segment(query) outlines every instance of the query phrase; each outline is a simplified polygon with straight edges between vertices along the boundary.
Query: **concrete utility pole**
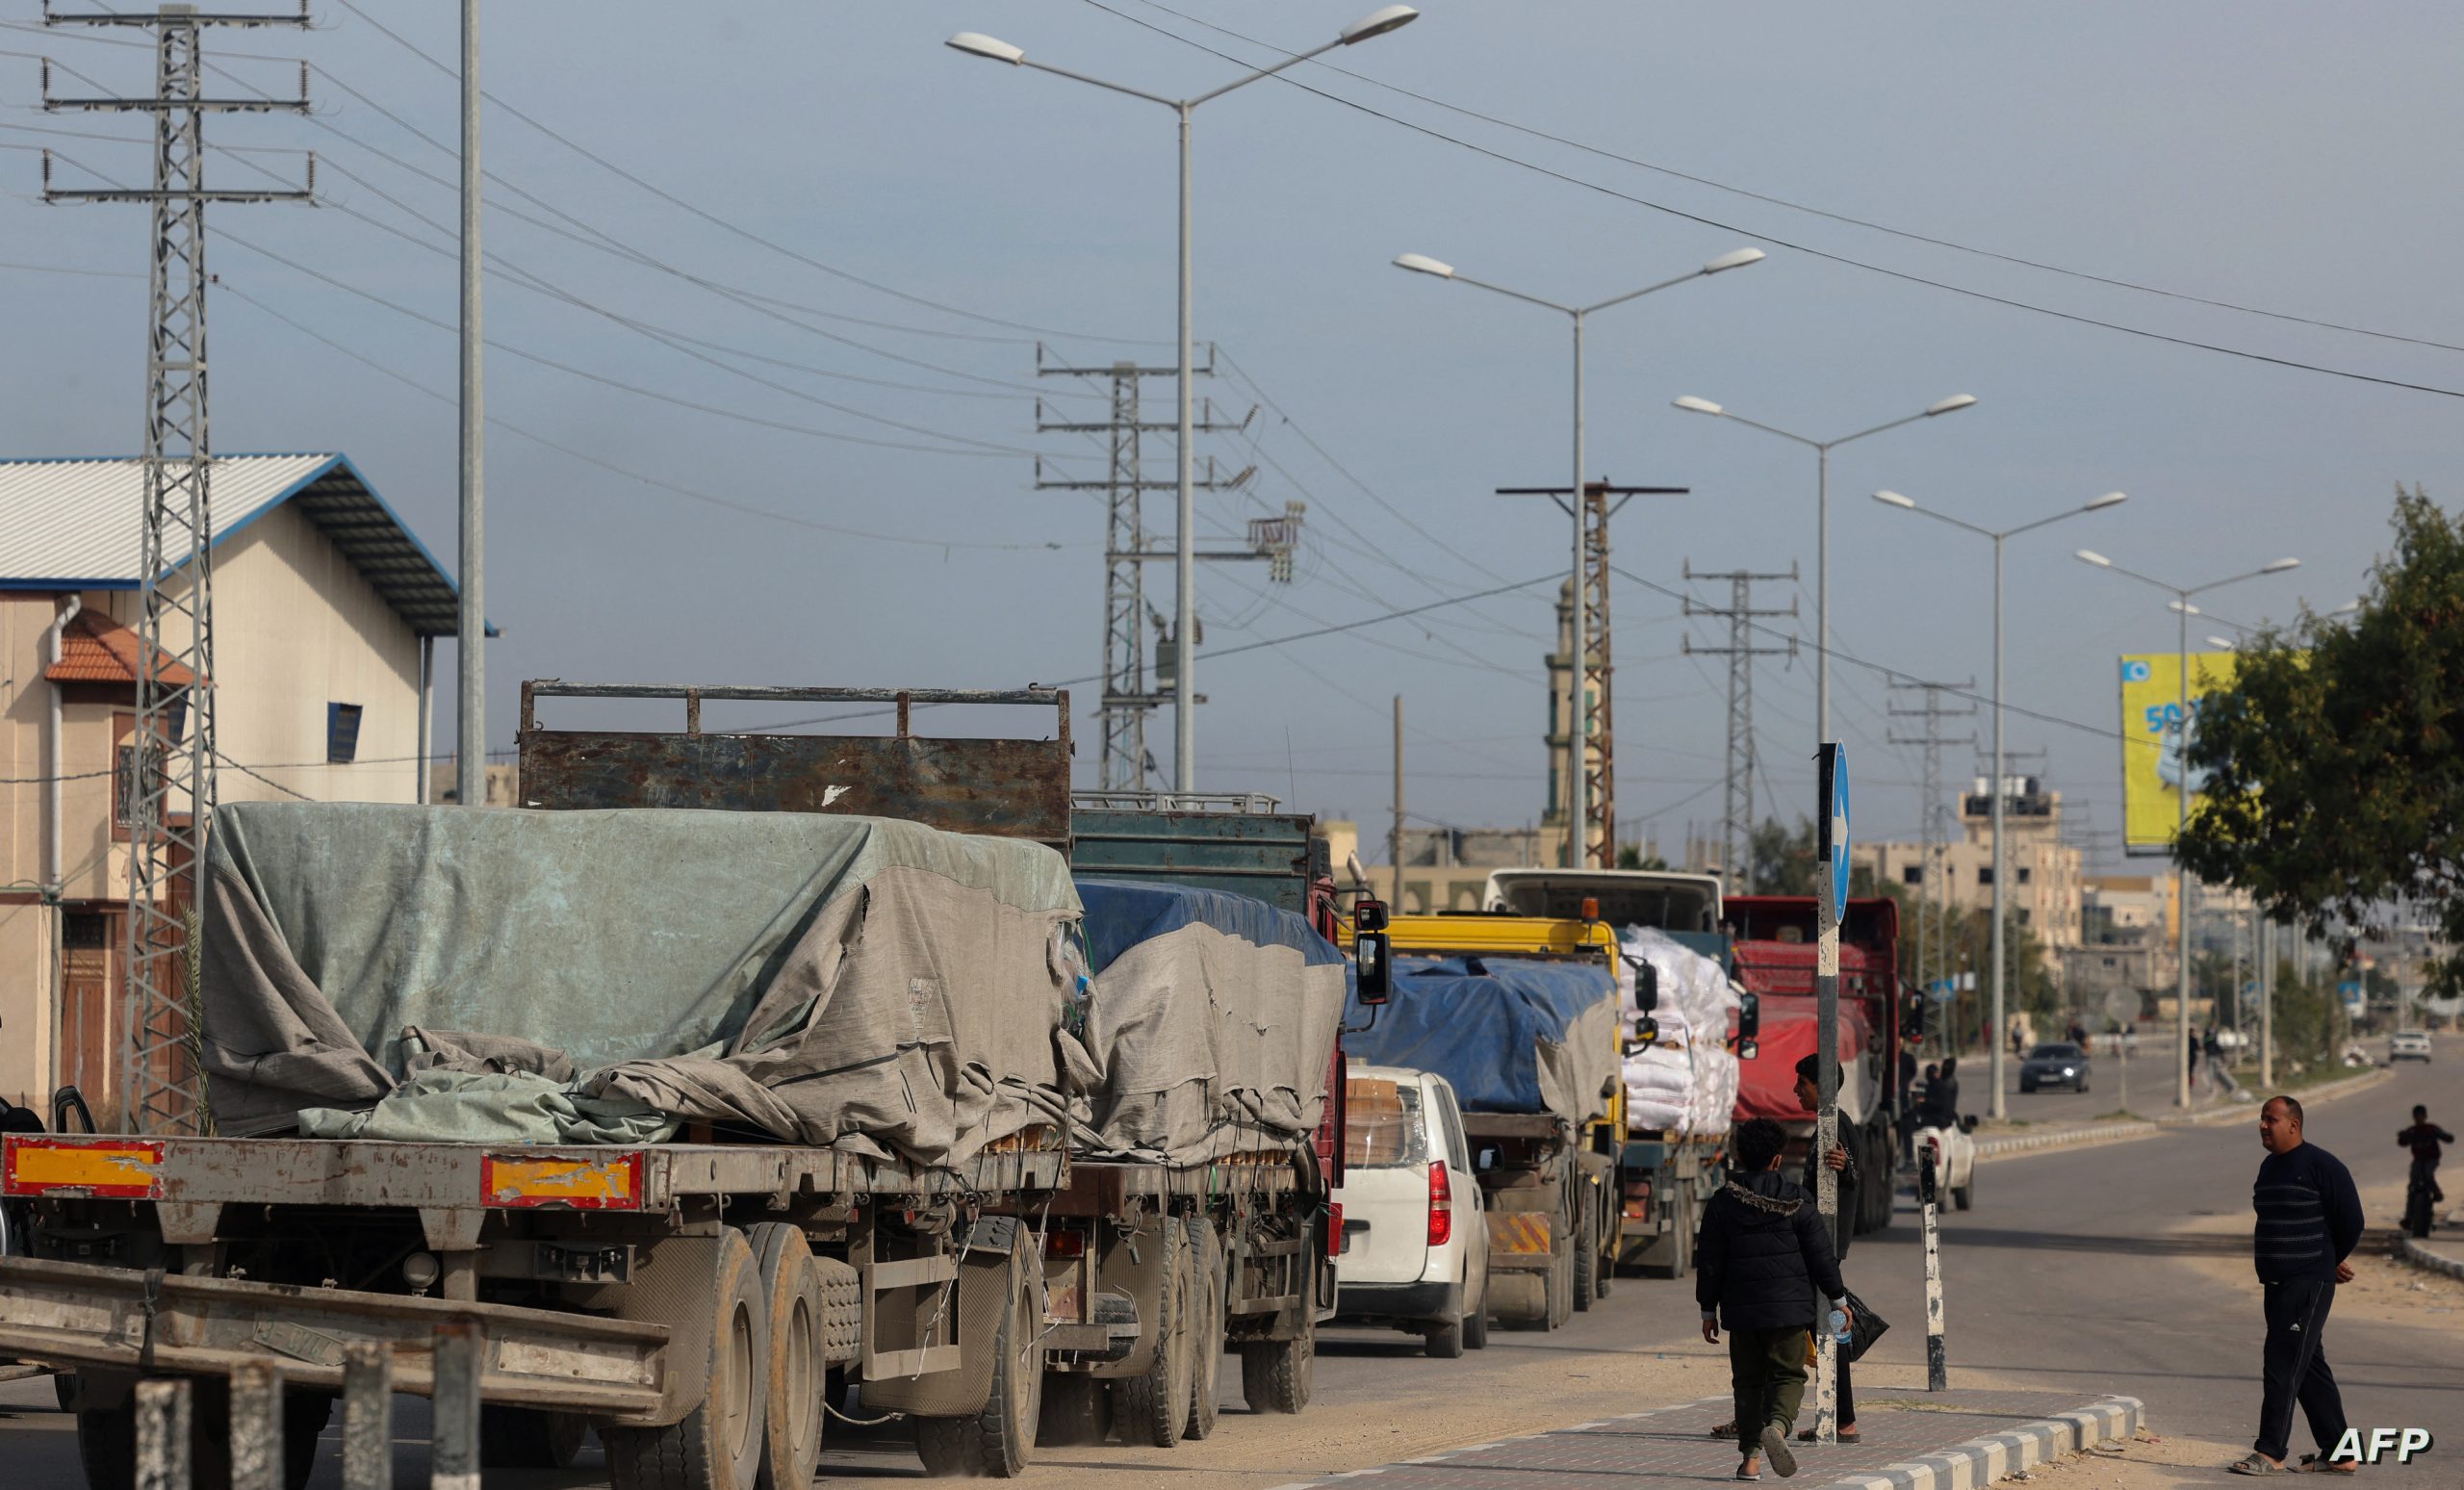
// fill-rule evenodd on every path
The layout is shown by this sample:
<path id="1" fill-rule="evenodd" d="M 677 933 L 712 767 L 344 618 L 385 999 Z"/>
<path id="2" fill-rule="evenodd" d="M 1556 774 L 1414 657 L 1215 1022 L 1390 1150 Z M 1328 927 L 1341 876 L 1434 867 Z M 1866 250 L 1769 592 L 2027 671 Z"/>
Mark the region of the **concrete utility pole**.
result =
<path id="1" fill-rule="evenodd" d="M 1957 738 L 1941 734 L 1942 720 L 1974 717 L 1978 711 L 1972 704 L 1959 708 L 1945 707 L 1941 700 L 1946 692 L 1973 693 L 1975 681 L 1972 677 L 1961 683 L 1890 681 L 1892 692 L 1919 691 L 1924 699 L 1920 707 L 1904 708 L 1893 703 L 1887 706 L 1891 716 L 1924 719 L 1924 733 L 1913 736 L 1888 735 L 1889 744 L 1921 746 L 1924 808 L 1921 830 L 1923 852 L 1918 899 L 1916 964 L 1920 989 L 1930 998 L 1931 981 L 1926 971 L 1929 954 L 1938 954 L 1947 897 L 1937 903 L 1941 882 L 1944 845 L 1943 822 L 1948 812 L 1941 786 L 1941 748 L 1946 745 L 1976 746 L 1975 732 Z"/>
<path id="2" fill-rule="evenodd" d="M 1036 371 L 1039 376 L 1073 376 L 1109 384 L 1110 416 L 1106 421 L 1049 420 L 1038 399 L 1038 431 L 1102 435 L 1108 443 L 1108 475 L 1101 480 L 1045 479 L 1039 459 L 1036 483 L 1038 490 L 1101 491 L 1107 498 L 1107 522 L 1102 686 L 1097 710 L 1102 742 L 1096 781 L 1103 791 L 1146 791 L 1153 763 L 1145 742 L 1146 717 L 1169 696 L 1165 688 L 1149 686 L 1145 646 L 1146 605 L 1143 575 L 1146 564 L 1175 558 L 1175 550 L 1149 549 L 1142 523 L 1141 493 L 1151 490 L 1177 490 L 1178 481 L 1145 480 L 1142 438 L 1146 433 L 1178 430 L 1179 423 L 1142 420 L 1140 387 L 1142 378 L 1177 378 L 1177 369 L 1118 362 L 1104 367 L 1046 365 L 1039 343 Z M 1279 550 L 1253 543 L 1253 551 L 1200 553 L 1200 559 L 1267 559 L 1273 562 L 1272 579 L 1290 580 L 1289 540 Z M 1222 480 L 1211 455 L 1195 490 L 1233 490 L 1245 486 L 1254 475 L 1254 466 Z M 1256 414 L 1254 407 L 1237 423 L 1219 423 L 1209 399 L 1191 428 L 1201 433 L 1245 429 Z M 1192 369 L 1198 376 L 1214 376 L 1214 348 L 1210 344 L 1206 364 Z M 1175 673 L 1180 662 L 1179 632 L 1171 635 Z"/>
<path id="3" fill-rule="evenodd" d="M 151 190 L 54 190 L 49 151 L 41 159 L 46 201 L 148 202 L 153 210 L 141 556 L 141 662 L 137 674 L 131 803 L 125 1003 L 118 1106 L 121 1129 L 139 1132 L 209 1132 L 202 1073 L 192 1051 L 198 1028 L 191 998 L 189 919 L 201 908 L 207 836 L 218 798 L 206 295 L 205 203 L 310 200 L 314 190 L 314 157 L 304 191 L 212 190 L 205 185 L 204 116 L 213 112 L 308 112 L 304 62 L 297 99 L 215 98 L 203 93 L 203 27 L 308 26 L 305 0 L 296 15 L 202 13 L 187 3 L 144 13 L 44 13 L 45 23 L 144 27 L 155 32 L 157 86 L 151 97 L 57 98 L 50 95 L 50 62 L 41 64 L 43 105 L 48 112 L 139 112 L 155 118 Z"/>
<path id="4" fill-rule="evenodd" d="M 478 0 L 462 0 L 460 155 L 458 568 L 456 800 L 464 807 L 486 806 L 485 660 L 483 451 L 484 432 L 482 290 L 480 113 L 482 97 L 479 65 L 480 19 Z"/>
<path id="5" fill-rule="evenodd" d="M 1796 565 L 1787 572 L 1694 572 L 1686 560 L 1681 573 L 1685 581 L 1727 582 L 1732 586 L 1731 604 L 1725 608 L 1701 604 L 1688 596 L 1682 600 L 1682 615 L 1725 618 L 1730 622 L 1728 645 L 1721 647 L 1696 647 L 1689 634 L 1681 638 L 1682 655 L 1724 655 L 1729 658 L 1727 770 L 1721 870 L 1730 894 L 1749 893 L 1750 887 L 1740 877 L 1749 850 L 1753 826 L 1752 805 L 1757 750 L 1754 726 L 1752 658 L 1757 655 L 1783 655 L 1794 659 L 1798 650 L 1793 634 L 1784 646 L 1753 646 L 1752 635 L 1756 619 L 1798 616 L 1794 599 L 1785 609 L 1753 607 L 1752 585 L 1758 581 L 1798 580 Z"/>
<path id="6" fill-rule="evenodd" d="M 1573 488 L 1498 488 L 1497 495 L 1547 496 L 1575 517 L 1583 541 L 1572 603 L 1574 627 L 1569 658 L 1569 732 L 1565 769 L 1582 775 L 1579 798 L 1570 788 L 1567 807 L 1570 823 L 1580 821 L 1582 829 L 1568 829 L 1566 863 L 1578 867 L 1611 867 L 1615 859 L 1613 685 L 1612 629 L 1610 612 L 1609 520 L 1635 495 L 1687 495 L 1689 487 L 1617 486 L 1604 479 L 1584 483 L 1579 511 L 1569 501 Z M 1588 729 L 1572 728 L 1588 714 Z M 1591 617 L 1587 634 L 1583 617 Z"/>

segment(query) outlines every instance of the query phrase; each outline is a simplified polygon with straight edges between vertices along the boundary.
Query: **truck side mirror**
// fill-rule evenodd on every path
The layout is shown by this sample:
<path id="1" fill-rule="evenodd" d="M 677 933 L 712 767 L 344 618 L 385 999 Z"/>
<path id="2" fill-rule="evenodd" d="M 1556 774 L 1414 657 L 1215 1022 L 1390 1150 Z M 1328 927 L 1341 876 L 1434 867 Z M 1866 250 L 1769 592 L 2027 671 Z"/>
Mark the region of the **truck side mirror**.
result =
<path id="1" fill-rule="evenodd" d="M 1739 1043 L 1738 1055 L 1740 1060 L 1753 1060 L 1758 1057 L 1758 1040 L 1744 1038 Z"/>
<path id="2" fill-rule="evenodd" d="M 1740 994 L 1738 1036 L 1741 1041 L 1752 1042 L 1758 1037 L 1759 1015 L 1758 994 L 1749 991 Z"/>
<path id="3" fill-rule="evenodd" d="M 1979 1118 L 1974 1115 L 1965 1115 L 1960 1120 L 1961 1130 L 1964 1133 L 1973 1133 L 1979 1124 Z"/>
<path id="4" fill-rule="evenodd" d="M 1354 930 L 1358 933 L 1384 932 L 1389 925 L 1388 909 L 1382 901 L 1365 896 L 1356 901 L 1353 913 Z"/>
<path id="5" fill-rule="evenodd" d="M 1635 1026 L 1635 1036 L 1638 1043 L 1647 1046 L 1656 1043 L 1658 1032 L 1658 1028 L 1656 1018 L 1647 1014 L 1639 1017 Z"/>
<path id="6" fill-rule="evenodd" d="M 1373 1008 L 1383 1006 L 1389 1001 L 1392 989 L 1391 944 L 1389 936 L 1385 931 L 1357 931 L 1354 946 L 1356 965 L 1356 990 L 1358 1002 L 1364 1007 Z"/>
<path id="7" fill-rule="evenodd" d="M 1648 962 L 1630 958 L 1630 963 L 1634 974 L 1636 1010 L 1646 1015 L 1656 1010 L 1658 998 L 1658 977 L 1656 965 Z"/>

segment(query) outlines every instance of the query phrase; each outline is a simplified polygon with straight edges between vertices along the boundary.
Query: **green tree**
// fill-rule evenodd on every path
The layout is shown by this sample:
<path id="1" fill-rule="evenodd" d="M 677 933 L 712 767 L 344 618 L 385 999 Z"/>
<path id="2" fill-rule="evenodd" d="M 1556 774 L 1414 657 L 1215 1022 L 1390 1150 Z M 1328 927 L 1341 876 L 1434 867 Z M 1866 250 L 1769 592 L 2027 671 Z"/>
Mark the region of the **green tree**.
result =
<path id="1" fill-rule="evenodd" d="M 1637 870 L 1665 870 L 1670 867 L 1663 858 L 1656 854 L 1647 858 L 1642 854 L 1640 845 L 1630 843 L 1620 846 L 1617 854 L 1615 867 L 1619 869 Z"/>
<path id="2" fill-rule="evenodd" d="M 1746 849 L 1747 880 L 1755 894 L 1803 896 L 1816 893 L 1815 829 L 1810 817 L 1800 816 L 1793 829 L 1784 827 L 1777 819 L 1768 818 L 1749 832 Z"/>
<path id="3" fill-rule="evenodd" d="M 2348 937 L 2406 902 L 2439 922 L 2449 945 L 2464 945 L 2464 525 L 2443 513 L 2419 487 L 2397 490 L 2394 551 L 2374 565 L 2359 612 L 2344 622 L 2306 612 L 2291 629 L 2265 631 L 2244 647 L 2234 684 L 2202 704 L 2191 750 L 2192 764 L 2209 771 L 2204 803 L 2183 836 L 2179 857 L 2195 875 L 2246 889 L 2278 920 L 2305 924 L 2313 935 Z M 2436 964 L 2440 993 L 2464 993 L 2464 953 Z"/>

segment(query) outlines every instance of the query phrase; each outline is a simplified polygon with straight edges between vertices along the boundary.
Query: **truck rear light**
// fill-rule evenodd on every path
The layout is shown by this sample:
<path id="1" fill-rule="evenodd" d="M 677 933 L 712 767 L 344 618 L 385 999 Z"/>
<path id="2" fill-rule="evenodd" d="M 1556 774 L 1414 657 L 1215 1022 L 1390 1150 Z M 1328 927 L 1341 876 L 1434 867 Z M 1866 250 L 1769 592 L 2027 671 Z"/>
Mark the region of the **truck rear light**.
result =
<path id="1" fill-rule="evenodd" d="M 1648 1179 L 1629 1180 L 1624 1187 L 1623 1214 L 1628 1219 L 1638 1220 L 1649 1220 L 1651 1211 L 1652 1182 Z"/>
<path id="2" fill-rule="evenodd" d="M 0 1194 L 14 1197 L 43 1196 L 150 1199 L 161 1195 L 162 1143 L 116 1138 L 98 1142 L 13 1135 L 5 1140 L 5 1160 L 0 1160 Z"/>
<path id="3" fill-rule="evenodd" d="M 1434 1247 L 1447 1244 L 1451 1237 L 1450 1184 L 1446 1167 L 1443 1162 L 1432 1162 L 1428 1168 L 1428 1195 L 1427 1246 Z"/>
<path id="4" fill-rule="evenodd" d="M 560 1157 L 487 1154 L 481 1160 L 482 1204 L 490 1208 L 563 1208 L 584 1210 L 641 1210 L 644 1202 L 643 1155 L 637 1150 L 586 1159 Z"/>
<path id="5" fill-rule="evenodd" d="M 1326 1256 L 1331 1259 L 1339 1256 L 1344 1246 L 1344 1223 L 1343 1207 L 1340 1202 L 1333 1202 L 1328 1207 L 1328 1225 L 1326 1243 Z"/>
<path id="6" fill-rule="evenodd" d="M 1045 1238 L 1044 1250 L 1047 1258 L 1069 1259 L 1083 1256 L 1086 1249 L 1086 1237 L 1084 1233 L 1066 1226 L 1050 1231 Z"/>

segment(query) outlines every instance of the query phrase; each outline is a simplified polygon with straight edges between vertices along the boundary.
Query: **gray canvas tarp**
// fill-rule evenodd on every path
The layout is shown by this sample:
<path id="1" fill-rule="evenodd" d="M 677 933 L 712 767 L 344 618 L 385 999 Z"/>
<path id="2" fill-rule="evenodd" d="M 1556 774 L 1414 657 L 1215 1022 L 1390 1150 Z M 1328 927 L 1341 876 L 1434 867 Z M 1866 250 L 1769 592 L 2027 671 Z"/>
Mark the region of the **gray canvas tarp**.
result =
<path id="1" fill-rule="evenodd" d="M 1344 958 L 1300 916 L 1250 897 L 1199 887 L 1083 878 L 1079 883 L 1093 986 L 1087 1003 L 1085 1040 L 1099 1073 L 1078 1107 L 1081 1151 L 1092 1156 L 1193 1166 L 1239 1154 L 1275 1151 L 1305 1141 L 1321 1122 L 1346 993 Z"/>
<path id="2" fill-rule="evenodd" d="M 219 808 L 209 847 L 201 979 L 205 1067 L 219 1130 L 424 1139 L 643 1142 L 688 1118 L 796 1142 L 948 1164 L 1065 1109 L 1065 1069 L 1088 1066 L 1062 1024 L 1077 968 L 1066 936 L 1080 910 L 1063 859 L 1049 848 L 876 818 L 678 810 L 539 812 L 285 802 Z"/>

